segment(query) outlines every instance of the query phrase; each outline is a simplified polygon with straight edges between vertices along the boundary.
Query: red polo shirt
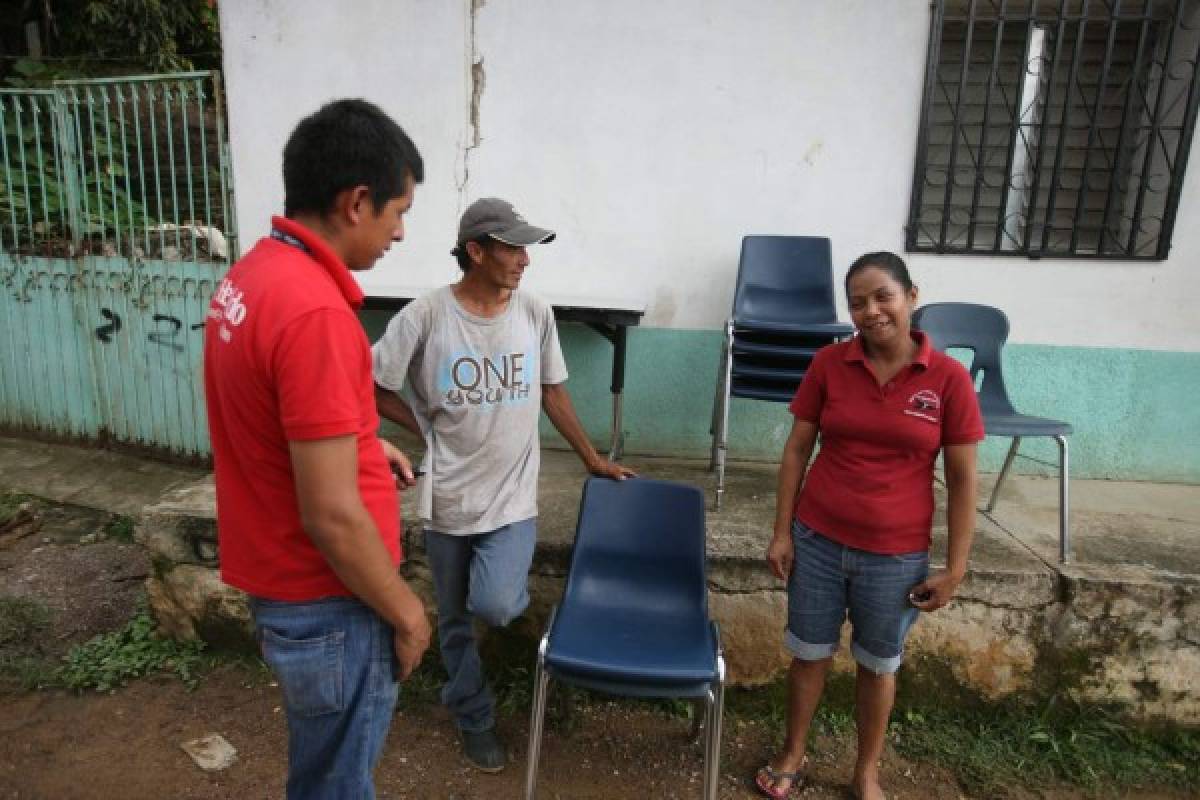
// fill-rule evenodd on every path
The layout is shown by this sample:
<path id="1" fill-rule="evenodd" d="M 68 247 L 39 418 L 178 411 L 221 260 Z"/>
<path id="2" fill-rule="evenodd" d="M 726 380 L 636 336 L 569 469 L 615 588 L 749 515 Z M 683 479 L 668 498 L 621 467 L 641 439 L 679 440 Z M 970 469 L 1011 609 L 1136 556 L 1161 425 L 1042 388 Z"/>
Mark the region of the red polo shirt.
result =
<path id="1" fill-rule="evenodd" d="M 796 519 L 836 542 L 875 553 L 898 554 L 929 549 L 934 508 L 932 483 L 935 459 L 943 446 L 978 442 L 984 438 L 984 428 L 974 387 L 967 370 L 954 358 L 933 350 L 927 337 L 917 330 L 911 333 L 919 348 L 915 361 L 881 387 L 867 364 L 860 337 L 825 347 L 817 353 L 789 407 L 793 414 L 818 426 L 821 446 L 804 482 L 795 511 Z"/>
<path id="2" fill-rule="evenodd" d="M 205 391 L 214 458 L 220 569 L 224 581 L 253 595 L 271 599 L 297 601 L 349 594 L 301 526 L 288 442 L 354 435 L 358 443 L 358 491 L 395 563 L 400 559 L 398 492 L 376 433 L 379 423 L 375 405 L 369 342 L 354 312 L 364 296 L 346 267 L 318 236 L 294 221 L 277 217 L 272 220 L 274 228 L 298 240 L 305 248 L 266 237 L 232 267 L 213 295 L 206 321 L 204 359 Z"/>

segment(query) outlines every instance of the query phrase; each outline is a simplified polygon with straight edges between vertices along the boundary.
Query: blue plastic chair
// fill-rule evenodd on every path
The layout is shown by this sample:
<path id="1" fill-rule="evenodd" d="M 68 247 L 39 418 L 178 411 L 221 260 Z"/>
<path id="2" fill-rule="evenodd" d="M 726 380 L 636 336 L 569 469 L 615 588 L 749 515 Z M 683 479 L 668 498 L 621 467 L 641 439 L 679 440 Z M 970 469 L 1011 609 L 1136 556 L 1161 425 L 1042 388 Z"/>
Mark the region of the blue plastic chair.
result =
<path id="1" fill-rule="evenodd" d="M 973 354 L 970 373 L 978 388 L 978 397 L 987 435 L 1012 437 L 1012 442 L 986 508 L 989 513 L 994 509 L 1001 489 L 1023 437 L 1052 437 L 1058 442 L 1060 457 L 1060 560 L 1066 564 L 1070 558 L 1069 505 L 1069 464 L 1067 436 L 1072 433 L 1072 426 L 1067 422 L 1017 413 L 1010 400 L 1004 382 L 1001 352 L 1009 333 L 1009 321 L 1003 311 L 989 306 L 967 303 L 934 303 L 918 309 L 913 318 L 913 326 L 925 332 L 936 349 L 961 348 L 970 349 Z M 982 383 L 978 376 L 982 371 Z"/>
<path id="2" fill-rule="evenodd" d="M 547 692 L 550 680 L 616 695 L 650 698 L 688 698 L 704 703 L 705 761 L 704 797 L 713 800 L 717 791 L 725 668 L 718 629 L 707 613 L 704 497 L 699 487 L 641 478 L 618 481 L 592 477 L 584 486 L 575 544 L 562 602 L 554 611 L 538 652 L 530 730 L 526 799 L 534 799 Z"/>
<path id="3" fill-rule="evenodd" d="M 713 437 L 710 468 L 717 471 L 716 509 L 720 508 L 724 492 L 724 474 L 727 457 L 728 412 L 731 396 L 776 402 L 790 402 L 815 353 L 822 347 L 852 333 L 853 327 L 836 319 L 830 239 L 823 237 L 756 235 L 743 238 L 732 316 L 725 325 L 725 342 L 715 396 L 711 433 Z"/>

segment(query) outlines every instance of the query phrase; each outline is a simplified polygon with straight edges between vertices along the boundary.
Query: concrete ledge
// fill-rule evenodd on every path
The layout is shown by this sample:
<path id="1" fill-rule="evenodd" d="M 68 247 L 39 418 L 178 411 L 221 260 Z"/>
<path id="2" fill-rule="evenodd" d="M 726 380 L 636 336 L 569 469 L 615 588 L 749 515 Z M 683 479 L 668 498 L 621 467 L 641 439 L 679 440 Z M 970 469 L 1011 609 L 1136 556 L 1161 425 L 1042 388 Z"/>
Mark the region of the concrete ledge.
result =
<path id="1" fill-rule="evenodd" d="M 910 669 L 932 664 L 947 668 L 965 686 L 988 697 L 1065 692 L 1083 701 L 1124 706 L 1133 717 L 1200 725 L 1200 581 L 1190 549 L 1200 525 L 1171 509 L 1160 486 L 1151 487 L 1164 520 L 1120 507 L 1077 510 L 1076 542 L 1089 559 L 1062 569 L 1046 556 L 1056 552 L 1055 511 L 1036 500 L 1053 481 L 1016 480 L 1016 501 L 1006 496 L 996 516 L 980 514 L 970 573 L 953 605 L 921 619 L 910 638 Z M 789 661 L 782 645 L 787 595 L 762 562 L 773 513 L 774 466 L 739 463 L 731 467 L 725 510 L 707 514 L 711 613 L 721 625 L 733 684 L 753 687 L 779 678 Z M 216 538 L 212 483 L 206 478 L 171 489 L 141 514 L 135 536 L 150 552 L 155 568 L 148 585 L 152 607 L 163 628 L 174 635 L 227 643 L 250 637 L 250 620 L 241 594 L 221 584 L 216 574 Z M 539 542 L 530 579 L 529 628 L 540 631 L 561 595 L 576 524 L 583 472 L 570 454 L 547 452 L 540 488 Z M 401 571 L 433 609 L 431 588 L 419 525 L 406 518 L 406 561 Z M 1108 563 L 1106 541 L 1122 519 L 1125 531 L 1153 537 L 1165 524 L 1181 546 L 1171 551 L 1157 535 L 1153 546 L 1140 549 L 1126 537 L 1112 543 L 1122 551 L 1156 556 L 1138 563 Z M 710 487 L 711 479 L 700 462 L 645 459 L 633 464 L 646 474 Z M 934 558 L 944 551 L 944 530 L 935 530 Z M 1181 504 L 1191 504 L 1193 487 L 1180 487 Z M 1112 493 L 1093 492 L 1101 506 L 1112 503 Z M 852 669 L 843 646 L 836 664 Z"/>

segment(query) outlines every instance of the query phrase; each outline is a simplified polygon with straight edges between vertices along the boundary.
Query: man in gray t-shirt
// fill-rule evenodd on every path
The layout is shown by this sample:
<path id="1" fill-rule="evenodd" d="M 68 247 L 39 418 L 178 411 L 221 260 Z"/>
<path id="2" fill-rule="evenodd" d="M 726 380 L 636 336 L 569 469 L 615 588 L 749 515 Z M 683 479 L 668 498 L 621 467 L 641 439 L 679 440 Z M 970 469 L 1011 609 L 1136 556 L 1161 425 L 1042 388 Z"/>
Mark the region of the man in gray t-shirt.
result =
<path id="1" fill-rule="evenodd" d="M 583 431 L 564 385 L 567 377 L 551 306 L 517 288 L 529 261 L 526 246 L 553 240 L 555 233 L 528 224 L 506 201 L 484 197 L 463 212 L 454 254 L 464 274 L 461 281 L 416 299 L 391 320 L 383 337 L 372 348 L 378 412 L 424 437 L 427 447 L 419 493 L 419 514 L 426 527 L 425 546 L 437 596 L 440 649 L 449 677 L 441 698 L 455 716 L 468 760 L 485 772 L 502 769 L 506 756 L 494 733 L 494 700 L 483 676 L 472 621 L 476 617 L 493 626 L 506 625 L 528 606 L 527 578 L 536 539 L 537 485 L 540 456 L 538 421 L 541 408 L 593 474 L 622 479 L 634 473 L 599 456 Z"/>

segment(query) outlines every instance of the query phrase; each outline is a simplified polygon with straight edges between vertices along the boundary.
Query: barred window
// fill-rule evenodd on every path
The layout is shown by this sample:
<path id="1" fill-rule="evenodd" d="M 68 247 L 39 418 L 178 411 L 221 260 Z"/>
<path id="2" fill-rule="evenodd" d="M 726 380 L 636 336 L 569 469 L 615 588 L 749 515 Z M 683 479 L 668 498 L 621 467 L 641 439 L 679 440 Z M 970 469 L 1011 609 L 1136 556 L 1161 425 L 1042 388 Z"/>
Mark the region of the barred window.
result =
<path id="1" fill-rule="evenodd" d="M 1200 54 L 1200 0 L 935 0 L 906 241 L 908 251 L 947 253 L 1162 260 L 1168 253 L 1197 113 Z"/>

